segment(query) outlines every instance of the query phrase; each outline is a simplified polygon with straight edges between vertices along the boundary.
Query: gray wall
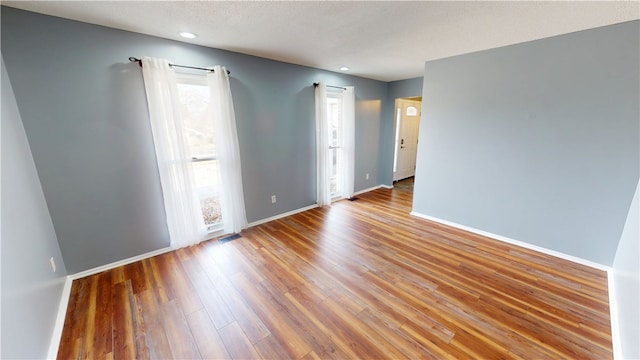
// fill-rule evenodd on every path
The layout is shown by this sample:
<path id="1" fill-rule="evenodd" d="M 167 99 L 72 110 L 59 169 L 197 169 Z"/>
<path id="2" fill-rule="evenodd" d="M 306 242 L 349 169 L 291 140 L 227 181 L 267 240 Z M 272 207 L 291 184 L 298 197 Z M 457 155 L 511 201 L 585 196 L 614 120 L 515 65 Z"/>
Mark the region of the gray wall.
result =
<path id="1" fill-rule="evenodd" d="M 628 359 L 640 359 L 640 345 L 638 341 L 640 337 L 640 311 L 639 307 L 640 301 L 640 233 L 639 229 L 640 209 L 639 195 L 640 187 L 639 183 L 632 201 L 613 264 L 613 273 L 614 277 L 616 306 L 618 311 L 622 316 L 618 316 L 623 358 Z"/>
<path id="2" fill-rule="evenodd" d="M 51 215 L 68 270 L 73 273 L 168 246 L 168 235 L 140 68 L 126 60 L 131 56 L 149 56 L 166 58 L 176 63 L 201 66 L 222 64 L 232 72 L 231 86 L 235 104 L 248 221 L 252 222 L 315 204 L 315 174 L 313 82 L 322 81 L 339 86 L 354 85 L 356 94 L 356 144 L 355 191 L 380 184 L 378 176 L 382 115 L 388 105 L 387 83 L 178 42 L 2 7 L 2 50 Z M 271 204 L 270 199 L 275 193 L 279 202 Z M 365 173 L 370 173 L 370 180 L 365 180 Z"/>
<path id="3" fill-rule="evenodd" d="M 407 79 L 403 80 L 395 81 L 389 83 L 389 97 L 394 100 L 397 98 L 402 98 L 422 96 L 423 85 L 424 77 L 418 77 L 416 78 Z"/>
<path id="4" fill-rule="evenodd" d="M 427 109 L 422 115 L 413 208 L 416 212 L 519 240 L 608 266 L 612 264 L 630 203 L 639 177 L 639 67 L 639 20 L 541 40 L 433 61 L 426 63 L 423 92 L 423 106 Z"/>
<path id="5" fill-rule="evenodd" d="M 0 358 L 7 359 L 23 358 L 34 359 L 46 358 L 65 280 L 66 272 L 52 223 L 29 147 L 10 82 L 2 60 L 1 73 L 1 168 L 2 177 L 0 195 L 2 199 L 1 218 L 2 227 L 0 233 L 1 241 L 1 345 Z M 58 268 L 55 274 L 50 267 L 49 260 L 52 256 Z"/>
<path id="6" fill-rule="evenodd" d="M 380 184 L 392 185 L 393 181 L 393 165 L 394 145 L 395 123 L 395 99 L 400 98 L 422 96 L 423 77 L 409 79 L 389 82 L 388 92 L 389 106 L 385 108 L 385 112 L 382 121 L 380 135 L 381 133 L 380 143 L 379 166 Z"/>

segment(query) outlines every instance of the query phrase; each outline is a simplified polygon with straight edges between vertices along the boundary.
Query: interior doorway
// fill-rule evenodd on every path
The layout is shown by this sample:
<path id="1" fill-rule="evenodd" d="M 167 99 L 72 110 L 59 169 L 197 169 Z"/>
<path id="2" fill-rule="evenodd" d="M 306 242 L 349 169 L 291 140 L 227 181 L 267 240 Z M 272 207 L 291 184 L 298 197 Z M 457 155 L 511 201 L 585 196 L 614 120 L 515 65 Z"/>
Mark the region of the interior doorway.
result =
<path id="1" fill-rule="evenodd" d="M 421 114 L 422 97 L 413 97 L 411 98 L 397 98 L 395 101 L 395 143 L 393 173 L 393 181 L 395 182 L 415 176 L 417 152 L 419 125 Z"/>

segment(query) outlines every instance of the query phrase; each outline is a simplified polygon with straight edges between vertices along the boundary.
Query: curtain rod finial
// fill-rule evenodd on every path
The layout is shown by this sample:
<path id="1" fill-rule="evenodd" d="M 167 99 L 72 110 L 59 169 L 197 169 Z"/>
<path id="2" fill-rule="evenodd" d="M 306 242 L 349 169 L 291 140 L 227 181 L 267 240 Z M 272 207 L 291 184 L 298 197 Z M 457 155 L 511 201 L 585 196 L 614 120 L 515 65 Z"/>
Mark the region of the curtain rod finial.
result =
<path id="1" fill-rule="evenodd" d="M 140 67 L 142 67 L 142 63 L 141 59 L 139 59 L 134 57 L 130 57 L 127 59 L 131 62 L 138 62 L 138 65 L 139 63 Z"/>

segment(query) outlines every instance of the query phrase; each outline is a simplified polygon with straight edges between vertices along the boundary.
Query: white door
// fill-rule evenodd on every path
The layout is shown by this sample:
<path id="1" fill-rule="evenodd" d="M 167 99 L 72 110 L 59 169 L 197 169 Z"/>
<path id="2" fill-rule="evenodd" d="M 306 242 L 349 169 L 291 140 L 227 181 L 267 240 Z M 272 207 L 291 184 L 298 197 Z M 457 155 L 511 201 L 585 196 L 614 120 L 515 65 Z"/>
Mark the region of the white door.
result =
<path id="1" fill-rule="evenodd" d="M 396 136 L 395 147 L 394 170 L 393 181 L 401 180 L 415 175 L 419 125 L 421 110 L 421 102 L 416 100 L 402 99 L 396 99 Z"/>

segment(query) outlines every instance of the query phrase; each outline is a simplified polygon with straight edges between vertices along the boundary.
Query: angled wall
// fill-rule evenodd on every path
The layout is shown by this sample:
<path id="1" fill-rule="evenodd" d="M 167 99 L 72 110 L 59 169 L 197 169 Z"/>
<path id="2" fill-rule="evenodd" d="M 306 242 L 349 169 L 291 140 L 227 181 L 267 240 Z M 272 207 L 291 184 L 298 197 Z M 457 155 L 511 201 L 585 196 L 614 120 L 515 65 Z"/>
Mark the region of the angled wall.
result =
<path id="1" fill-rule="evenodd" d="M 2 199 L 0 236 L 2 240 L 0 248 L 1 278 L 1 344 L 0 359 L 46 359 L 66 276 L 66 271 L 47 206 L 9 79 L 6 72 L 3 59 L 1 69 L 1 128 L 0 145 L 2 178 L 0 188 L 0 195 Z M 54 258 L 57 268 L 55 274 L 50 266 L 50 258 Z"/>
<path id="2" fill-rule="evenodd" d="M 640 359 L 640 317 L 640 232 L 639 228 L 640 212 L 640 204 L 639 195 L 640 187 L 639 183 L 632 201 L 613 264 L 613 274 L 616 293 L 614 297 L 616 304 L 610 304 L 616 307 L 619 315 L 618 321 L 623 359 Z"/>
<path id="3" fill-rule="evenodd" d="M 634 21 L 433 61 L 426 62 L 423 91 L 423 106 L 413 208 L 415 212 L 518 240 L 608 266 L 612 265 L 629 206 L 639 179 L 640 93 L 640 21 Z"/>

